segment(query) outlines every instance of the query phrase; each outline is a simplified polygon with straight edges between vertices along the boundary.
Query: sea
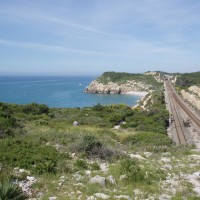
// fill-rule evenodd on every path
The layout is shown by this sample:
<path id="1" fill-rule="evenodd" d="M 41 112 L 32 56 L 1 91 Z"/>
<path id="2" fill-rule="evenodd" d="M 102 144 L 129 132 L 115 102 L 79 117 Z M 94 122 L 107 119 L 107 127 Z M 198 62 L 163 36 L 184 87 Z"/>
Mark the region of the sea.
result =
<path id="1" fill-rule="evenodd" d="M 91 81 L 97 77 L 88 76 L 64 77 L 45 77 L 37 76 L 39 77 L 21 76 L 0 76 L 0 102 L 12 103 L 19 104 L 28 104 L 34 102 L 40 104 L 45 104 L 53 108 L 63 108 L 70 107 L 68 108 L 77 107 L 87 107 L 95 105 L 99 103 L 103 105 L 118 104 L 126 104 L 131 106 L 136 105 L 138 100 L 141 98 L 140 96 L 116 94 L 89 94 L 84 92 L 85 88 L 89 85 Z"/>

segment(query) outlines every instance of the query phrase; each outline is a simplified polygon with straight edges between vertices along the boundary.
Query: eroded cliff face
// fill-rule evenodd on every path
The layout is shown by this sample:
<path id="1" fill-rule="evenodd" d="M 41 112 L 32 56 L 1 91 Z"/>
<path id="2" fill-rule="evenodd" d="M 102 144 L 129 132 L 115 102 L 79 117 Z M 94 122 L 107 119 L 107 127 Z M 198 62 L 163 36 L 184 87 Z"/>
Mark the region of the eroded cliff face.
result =
<path id="1" fill-rule="evenodd" d="M 96 80 L 93 80 L 90 85 L 86 88 L 85 92 L 92 93 L 110 94 L 125 94 L 129 92 L 138 92 L 149 91 L 150 87 L 153 87 L 150 85 L 146 85 L 145 83 L 141 82 L 137 82 L 132 80 L 126 81 L 127 82 L 121 84 L 112 82 L 111 81 L 106 84 L 101 83 Z"/>
<path id="2" fill-rule="evenodd" d="M 183 98 L 189 102 L 195 107 L 199 110 L 200 110 L 200 87 L 194 86 L 192 86 L 187 89 L 190 91 L 181 90 L 181 94 Z"/>

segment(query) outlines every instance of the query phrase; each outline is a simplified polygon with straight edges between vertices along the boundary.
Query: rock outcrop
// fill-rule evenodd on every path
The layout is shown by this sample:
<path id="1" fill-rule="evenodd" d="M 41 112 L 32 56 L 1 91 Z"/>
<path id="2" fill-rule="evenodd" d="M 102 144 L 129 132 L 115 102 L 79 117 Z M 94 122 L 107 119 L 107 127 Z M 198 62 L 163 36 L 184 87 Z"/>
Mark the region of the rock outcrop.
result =
<path id="1" fill-rule="evenodd" d="M 192 86 L 188 88 L 188 90 L 189 91 L 181 90 L 181 94 L 183 98 L 184 99 L 190 103 L 196 108 L 199 110 L 200 110 L 200 87 L 194 86 Z"/>
<path id="2" fill-rule="evenodd" d="M 103 187 L 105 187 L 106 183 L 106 179 L 104 177 L 97 175 L 96 176 L 91 178 L 90 181 L 90 183 L 94 183 L 95 184 L 96 183 Z"/>
<path id="3" fill-rule="evenodd" d="M 106 84 L 101 83 L 96 80 L 93 80 L 90 85 L 86 88 L 85 92 L 90 93 L 108 94 L 125 94 L 129 92 L 140 92 L 149 91 L 149 89 L 153 86 L 149 85 L 148 85 L 142 82 L 137 82 L 133 80 L 129 80 L 124 83 L 117 83 L 111 82 L 111 81 Z"/>

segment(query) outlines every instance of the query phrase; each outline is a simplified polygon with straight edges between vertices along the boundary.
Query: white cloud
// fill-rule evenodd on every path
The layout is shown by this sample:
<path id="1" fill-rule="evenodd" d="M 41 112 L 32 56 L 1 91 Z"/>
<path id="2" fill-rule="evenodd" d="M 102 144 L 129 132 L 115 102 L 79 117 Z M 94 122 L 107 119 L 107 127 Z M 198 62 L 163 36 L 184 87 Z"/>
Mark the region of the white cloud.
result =
<path id="1" fill-rule="evenodd" d="M 20 47 L 25 48 L 29 48 L 36 49 L 38 51 L 44 50 L 47 51 L 64 52 L 71 52 L 83 54 L 89 54 L 100 55 L 109 56 L 113 56 L 112 54 L 102 53 L 104 52 L 91 51 L 80 49 L 69 48 L 61 46 L 49 45 L 45 44 L 41 44 L 26 42 L 20 42 L 16 41 L 4 40 L 0 39 L 0 44 L 5 45 Z"/>

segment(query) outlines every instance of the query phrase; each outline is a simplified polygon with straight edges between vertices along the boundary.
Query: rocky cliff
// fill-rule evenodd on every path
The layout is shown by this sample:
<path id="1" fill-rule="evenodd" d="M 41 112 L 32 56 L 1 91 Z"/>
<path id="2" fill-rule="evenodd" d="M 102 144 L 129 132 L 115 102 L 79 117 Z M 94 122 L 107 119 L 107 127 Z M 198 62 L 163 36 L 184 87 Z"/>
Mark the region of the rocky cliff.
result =
<path id="1" fill-rule="evenodd" d="M 189 91 L 181 90 L 181 94 L 183 98 L 184 99 L 190 103 L 196 108 L 199 110 L 200 110 L 200 87 L 194 86 L 192 86 L 188 88 L 188 90 Z"/>
<path id="2" fill-rule="evenodd" d="M 153 86 L 149 85 L 148 85 L 142 82 L 137 82 L 133 80 L 129 80 L 124 83 L 115 83 L 111 81 L 110 81 L 105 84 L 100 82 L 96 80 L 93 80 L 90 85 L 86 88 L 85 92 L 92 93 L 112 94 L 125 94 L 129 92 L 140 92 L 149 91 L 149 89 Z"/>

